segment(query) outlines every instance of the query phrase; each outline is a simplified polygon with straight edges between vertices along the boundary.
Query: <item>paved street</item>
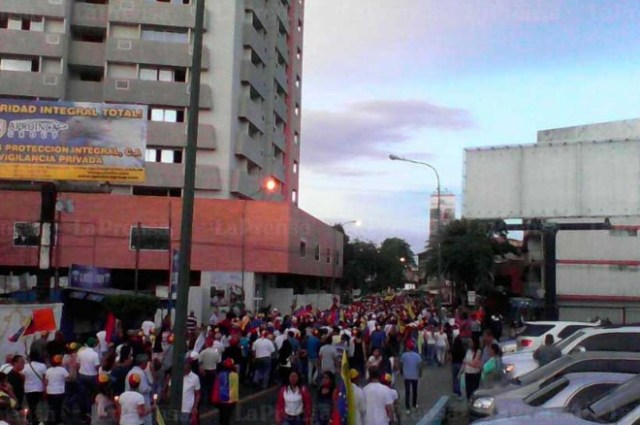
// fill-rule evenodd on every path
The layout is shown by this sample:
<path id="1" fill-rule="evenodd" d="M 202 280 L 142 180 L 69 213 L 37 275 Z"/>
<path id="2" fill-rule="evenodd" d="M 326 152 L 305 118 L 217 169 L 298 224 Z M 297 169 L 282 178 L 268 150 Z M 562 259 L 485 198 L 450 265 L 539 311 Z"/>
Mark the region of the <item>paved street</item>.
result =
<path id="1" fill-rule="evenodd" d="M 419 384 L 418 397 L 419 409 L 407 415 L 404 408 L 404 384 L 400 376 L 396 385 L 400 397 L 398 409 L 401 413 L 401 425 L 415 425 L 443 395 L 451 395 L 451 385 L 450 368 L 446 366 L 441 368 L 426 368 Z M 259 392 L 243 398 L 237 407 L 234 416 L 235 424 L 258 424 L 273 425 L 276 395 L 278 391 L 274 388 L 269 390 Z M 466 418 L 461 416 L 459 412 L 463 411 L 466 402 L 452 400 L 452 406 L 458 408 L 448 414 L 448 424 L 459 425 L 467 424 Z M 203 423 L 210 423 L 217 424 L 217 412 L 213 410 L 203 414 Z"/>

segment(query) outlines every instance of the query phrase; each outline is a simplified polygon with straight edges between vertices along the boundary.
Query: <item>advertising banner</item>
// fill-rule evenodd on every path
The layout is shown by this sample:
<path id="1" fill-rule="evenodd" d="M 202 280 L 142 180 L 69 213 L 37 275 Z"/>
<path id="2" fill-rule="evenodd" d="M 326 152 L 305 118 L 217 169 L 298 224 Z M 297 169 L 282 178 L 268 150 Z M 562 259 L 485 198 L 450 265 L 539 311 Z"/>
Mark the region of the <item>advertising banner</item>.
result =
<path id="1" fill-rule="evenodd" d="M 0 179 L 37 180 L 54 181 L 59 180 L 100 182 L 131 183 L 144 182 L 144 162 L 147 134 L 147 107 L 142 105 L 130 105 L 0 99 Z"/>
<path id="2" fill-rule="evenodd" d="M 110 269 L 72 264 L 71 267 L 69 277 L 69 286 L 77 288 L 90 289 L 99 289 L 111 287 L 111 273 Z"/>
<path id="3" fill-rule="evenodd" d="M 210 301 L 210 305 L 213 307 L 230 307 L 235 305 L 244 303 L 244 290 L 242 286 L 242 272 L 212 272 L 211 276 Z"/>

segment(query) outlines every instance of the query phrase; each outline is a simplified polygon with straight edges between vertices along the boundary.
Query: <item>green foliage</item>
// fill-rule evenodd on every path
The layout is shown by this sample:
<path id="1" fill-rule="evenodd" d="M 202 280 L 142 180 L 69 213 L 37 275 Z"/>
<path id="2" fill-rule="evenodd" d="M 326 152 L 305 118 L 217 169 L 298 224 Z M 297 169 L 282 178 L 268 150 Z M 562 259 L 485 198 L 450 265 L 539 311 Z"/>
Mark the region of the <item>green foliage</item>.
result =
<path id="1" fill-rule="evenodd" d="M 399 238 L 387 238 L 379 247 L 372 242 L 356 240 L 352 241 L 345 240 L 344 251 L 344 269 L 343 280 L 349 288 L 361 288 L 366 292 L 372 292 L 390 287 L 394 288 L 404 283 L 404 270 L 407 265 L 415 265 L 414 255 L 407 242 Z"/>
<path id="2" fill-rule="evenodd" d="M 517 249 L 508 243 L 505 237 L 505 232 L 496 233 L 494 223 L 488 221 L 463 219 L 454 221 L 444 228 L 440 238 L 435 237 L 430 240 L 427 249 L 426 274 L 430 276 L 437 276 L 438 252 L 438 241 L 441 245 L 442 265 L 443 275 L 448 279 L 456 282 L 461 290 L 475 290 L 484 292 L 493 285 L 494 257 L 498 255 L 504 255 L 510 252 L 517 254 Z"/>
<path id="3" fill-rule="evenodd" d="M 143 295 L 134 295 L 123 294 L 119 295 L 110 295 L 105 298 L 104 305 L 106 309 L 114 314 L 119 319 L 124 320 L 145 317 L 143 318 L 153 317 L 159 305 L 159 299 L 153 296 Z"/>

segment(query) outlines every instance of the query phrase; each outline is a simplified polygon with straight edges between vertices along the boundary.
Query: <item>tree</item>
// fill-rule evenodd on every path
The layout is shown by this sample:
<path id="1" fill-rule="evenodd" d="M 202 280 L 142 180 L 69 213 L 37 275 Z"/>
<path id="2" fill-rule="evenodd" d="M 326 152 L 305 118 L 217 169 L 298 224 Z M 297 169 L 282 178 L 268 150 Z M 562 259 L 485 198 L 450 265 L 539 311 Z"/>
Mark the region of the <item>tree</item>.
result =
<path id="1" fill-rule="evenodd" d="M 404 273 L 406 265 L 415 265 L 414 255 L 407 242 L 399 238 L 387 238 L 379 247 L 372 242 L 356 240 L 352 242 L 348 241 L 344 246 L 344 268 L 343 279 L 348 288 L 360 288 L 367 292 L 372 292 L 404 284 Z"/>
<path id="2" fill-rule="evenodd" d="M 461 219 L 452 222 L 444 228 L 440 237 L 442 261 L 442 270 L 444 277 L 456 283 L 456 287 L 462 291 L 467 290 L 475 290 L 481 292 L 486 292 L 492 287 L 495 264 L 494 259 L 496 255 L 503 255 L 509 252 L 517 253 L 517 249 L 508 243 L 506 236 L 506 230 L 499 229 L 493 222 L 478 220 Z M 427 250 L 426 272 L 427 276 L 436 276 L 438 261 L 437 237 L 433 237 L 429 242 Z"/>

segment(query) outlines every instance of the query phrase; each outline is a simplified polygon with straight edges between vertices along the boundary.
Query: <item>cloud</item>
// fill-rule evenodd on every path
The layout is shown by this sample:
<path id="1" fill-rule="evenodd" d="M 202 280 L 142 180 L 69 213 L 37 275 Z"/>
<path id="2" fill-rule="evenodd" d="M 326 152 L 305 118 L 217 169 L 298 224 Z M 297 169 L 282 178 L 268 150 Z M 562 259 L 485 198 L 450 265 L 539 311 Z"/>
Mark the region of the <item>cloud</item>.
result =
<path id="1" fill-rule="evenodd" d="M 396 151 L 417 132 L 426 129 L 435 129 L 449 131 L 459 131 L 474 128 L 475 123 L 469 111 L 462 109 L 446 107 L 419 100 L 377 100 L 352 103 L 342 111 L 306 110 L 303 115 L 302 158 L 307 167 L 317 169 L 356 159 L 384 158 L 391 151 Z M 422 157 L 434 155 L 429 152 L 420 152 L 412 155 Z M 348 168 L 348 174 L 355 172 L 352 168 Z"/>

